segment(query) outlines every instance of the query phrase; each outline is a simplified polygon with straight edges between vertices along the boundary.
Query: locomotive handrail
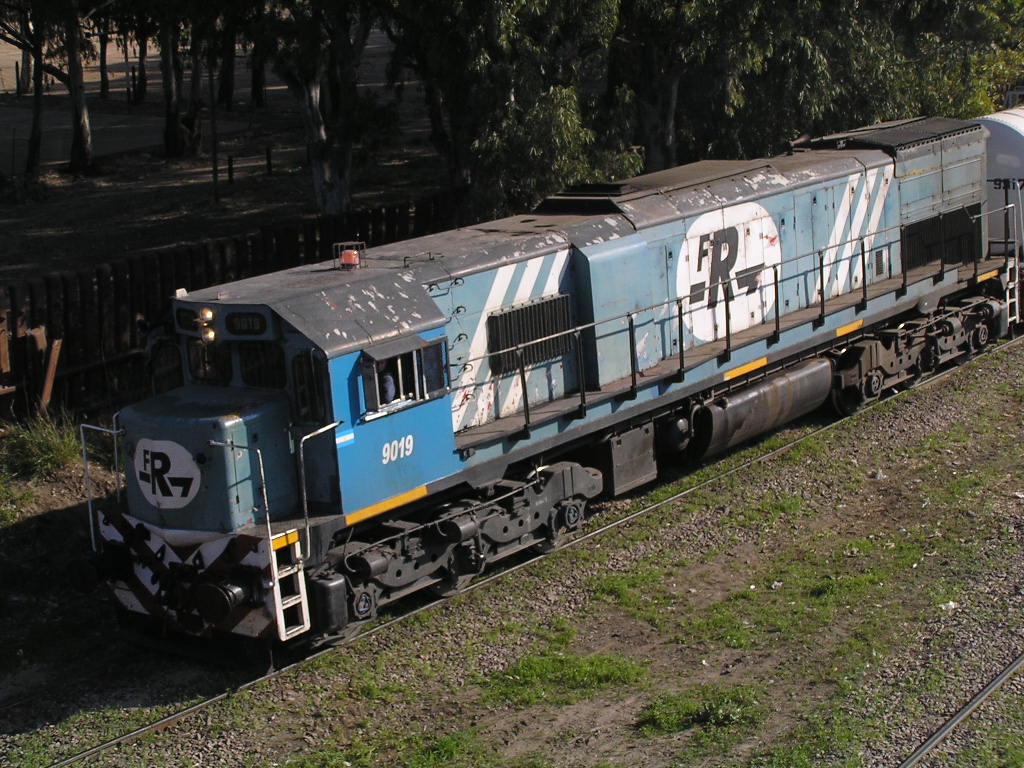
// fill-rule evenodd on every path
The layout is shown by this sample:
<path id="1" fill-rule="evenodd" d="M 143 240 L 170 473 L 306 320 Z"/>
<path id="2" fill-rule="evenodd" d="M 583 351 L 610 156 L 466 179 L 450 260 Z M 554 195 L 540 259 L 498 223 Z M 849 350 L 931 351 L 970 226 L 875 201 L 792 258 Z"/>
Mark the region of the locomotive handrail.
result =
<path id="1" fill-rule="evenodd" d="M 578 325 L 505 348 L 458 360 L 451 364 L 454 382 L 449 391 L 461 391 L 472 395 L 486 383 L 475 380 L 458 381 L 494 355 L 514 354 L 518 363 L 512 372 L 519 381 L 523 392 L 522 410 L 526 413 L 526 430 L 530 423 L 530 403 L 526 388 L 527 368 L 525 351 L 534 346 L 570 336 L 577 346 L 576 357 L 580 413 L 584 415 L 587 407 L 585 390 L 587 385 L 582 352 L 583 331 L 593 331 L 602 339 L 623 333 L 629 346 L 630 365 L 628 373 L 630 384 L 626 397 L 634 397 L 639 384 L 640 366 L 636 356 L 638 322 L 650 322 L 661 325 L 674 320 L 677 325 L 678 363 L 677 381 L 685 376 L 686 321 L 697 313 L 714 308 L 720 299 L 710 300 L 722 287 L 724 302 L 724 350 L 721 357 L 727 361 L 733 350 L 733 305 L 738 296 L 733 286 L 737 278 L 734 274 L 702 288 L 699 306 L 693 306 L 694 296 L 675 295 L 663 301 Z M 756 276 L 754 290 L 766 291 L 774 289 L 774 319 L 767 315 L 760 320 L 761 324 L 775 323 L 768 344 L 776 344 L 781 336 L 781 315 L 801 310 L 799 305 L 783 313 L 782 288 L 795 282 L 800 286 L 815 273 L 817 288 L 813 293 L 808 289 L 805 308 L 819 304 L 815 325 L 820 326 L 825 320 L 829 298 L 827 281 L 829 274 L 838 266 L 845 265 L 849 269 L 844 280 L 852 282 L 859 278 L 861 299 L 858 311 L 866 309 L 869 294 L 868 265 L 869 239 L 871 251 L 884 250 L 887 254 L 886 269 L 874 276 L 874 283 L 885 276 L 902 278 L 898 291 L 904 294 L 908 288 L 910 267 L 907 253 L 900 253 L 898 272 L 893 268 L 897 255 L 893 250 L 902 240 L 903 225 L 897 224 L 857 237 L 848 239 L 779 264 L 765 265 L 747 277 Z M 936 279 L 946 271 L 945 244 Z M 815 263 L 798 270 L 800 259 L 813 258 Z M 665 314 L 637 320 L 642 314 L 660 310 Z M 976 273 L 982 255 L 976 251 L 973 260 Z M 794 273 L 785 276 L 781 274 L 784 267 L 794 267 Z M 613 331 L 603 330 L 610 324 L 619 324 Z"/>
<path id="2" fill-rule="evenodd" d="M 973 221 L 988 217 L 994 214 L 1003 212 L 1010 209 L 1014 209 L 1018 206 L 1013 202 L 1003 206 L 989 211 L 983 211 L 977 214 L 970 214 L 966 205 L 961 206 L 961 210 Z"/>
<path id="3" fill-rule="evenodd" d="M 120 503 L 121 495 L 121 474 L 118 445 L 118 438 L 125 433 L 123 428 L 118 427 L 119 411 L 113 414 L 111 429 L 83 423 L 80 424 L 80 440 L 82 447 L 83 471 L 87 497 L 87 510 L 92 551 L 96 553 L 96 529 L 93 502 L 93 487 L 89 469 L 87 440 L 85 435 L 86 429 L 111 435 L 113 440 L 115 487 L 115 496 L 117 503 Z"/>
<path id="4" fill-rule="evenodd" d="M 305 435 L 300 438 L 298 455 L 300 496 L 304 522 L 304 551 L 301 557 L 304 559 L 308 557 L 310 552 L 310 524 L 306 483 L 304 449 L 306 441 L 338 427 L 344 420 L 340 419 L 332 423 L 323 426 Z"/>
<path id="5" fill-rule="evenodd" d="M 683 296 L 674 296 L 666 300 L 616 315 L 576 325 L 571 328 L 494 351 L 489 351 L 476 357 L 466 358 L 452 365 L 464 367 L 501 354 L 514 354 L 517 348 L 523 348 L 547 342 L 585 330 L 595 329 L 599 326 L 622 320 L 628 321 L 629 317 L 659 309 L 689 300 Z M 824 265 L 820 263 L 813 268 L 779 279 L 779 284 L 804 278 L 813 271 L 821 271 L 822 266 L 830 267 L 843 263 L 853 263 L 860 256 L 856 253 L 848 257 L 824 261 Z M 709 285 L 704 290 L 710 293 L 715 288 L 730 286 L 737 279 L 733 276 L 719 280 Z M 774 276 L 780 265 L 769 265 L 762 268 L 761 273 L 772 270 Z M 707 307 L 687 307 L 687 313 L 691 314 Z"/>

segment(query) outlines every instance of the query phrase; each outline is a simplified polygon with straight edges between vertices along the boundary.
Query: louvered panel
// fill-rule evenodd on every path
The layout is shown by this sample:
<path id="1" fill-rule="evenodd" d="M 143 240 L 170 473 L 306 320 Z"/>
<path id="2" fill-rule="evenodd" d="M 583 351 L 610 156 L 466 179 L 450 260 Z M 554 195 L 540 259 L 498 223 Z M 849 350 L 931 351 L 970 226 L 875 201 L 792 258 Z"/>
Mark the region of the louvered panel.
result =
<path id="1" fill-rule="evenodd" d="M 487 317 L 488 348 L 491 355 L 490 364 L 493 373 L 500 375 L 516 370 L 518 363 L 514 347 L 522 345 L 524 365 L 529 366 L 556 358 L 568 352 L 571 345 L 570 337 L 566 335 L 534 343 L 530 343 L 571 329 L 569 295 L 558 295 L 496 312 Z"/>

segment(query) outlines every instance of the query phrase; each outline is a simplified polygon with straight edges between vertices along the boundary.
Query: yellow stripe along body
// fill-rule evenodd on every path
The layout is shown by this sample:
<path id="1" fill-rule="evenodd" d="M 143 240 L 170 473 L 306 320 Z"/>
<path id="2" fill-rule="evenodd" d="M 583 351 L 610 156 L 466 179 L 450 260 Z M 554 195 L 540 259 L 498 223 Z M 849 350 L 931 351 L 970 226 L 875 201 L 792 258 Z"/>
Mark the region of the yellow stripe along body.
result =
<path id="1" fill-rule="evenodd" d="M 835 332 L 836 337 L 841 337 L 861 328 L 864 322 L 863 319 L 859 319 L 850 323 L 837 328 Z"/>
<path id="2" fill-rule="evenodd" d="M 762 357 L 755 360 L 728 371 L 723 374 L 723 379 L 727 381 L 731 380 L 743 375 L 767 366 L 767 357 Z"/>
<path id="3" fill-rule="evenodd" d="M 381 501 L 351 513 L 345 515 L 345 525 L 351 525 L 381 513 L 426 496 L 427 492 L 427 485 L 422 485 L 398 495 Z"/>

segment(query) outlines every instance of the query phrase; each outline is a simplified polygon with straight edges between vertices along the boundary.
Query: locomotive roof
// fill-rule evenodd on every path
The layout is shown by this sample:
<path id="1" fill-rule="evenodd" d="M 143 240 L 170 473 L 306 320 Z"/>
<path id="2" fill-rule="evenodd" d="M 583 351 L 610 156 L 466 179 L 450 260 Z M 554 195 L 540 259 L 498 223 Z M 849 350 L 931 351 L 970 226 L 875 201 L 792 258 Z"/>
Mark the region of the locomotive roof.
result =
<path id="1" fill-rule="evenodd" d="M 882 150 L 895 157 L 915 148 L 937 140 L 961 137 L 974 139 L 982 130 L 977 123 L 940 117 L 930 117 L 888 122 L 822 137 L 808 142 L 809 146 L 818 149 L 868 148 Z"/>
<path id="2" fill-rule="evenodd" d="M 430 285 L 575 246 L 582 247 L 622 237 L 645 228 L 693 216 L 728 205 L 759 199 L 769 194 L 889 164 L 898 152 L 936 140 L 968 135 L 984 130 L 976 123 L 934 118 L 882 124 L 813 140 L 807 149 L 768 159 L 742 160 L 706 160 L 617 182 L 577 186 L 543 201 L 534 212 L 367 249 L 360 270 L 342 271 L 328 262 L 303 266 L 189 293 L 185 301 L 266 305 L 333 357 L 395 338 L 438 327 L 447 321 L 427 291 Z"/>

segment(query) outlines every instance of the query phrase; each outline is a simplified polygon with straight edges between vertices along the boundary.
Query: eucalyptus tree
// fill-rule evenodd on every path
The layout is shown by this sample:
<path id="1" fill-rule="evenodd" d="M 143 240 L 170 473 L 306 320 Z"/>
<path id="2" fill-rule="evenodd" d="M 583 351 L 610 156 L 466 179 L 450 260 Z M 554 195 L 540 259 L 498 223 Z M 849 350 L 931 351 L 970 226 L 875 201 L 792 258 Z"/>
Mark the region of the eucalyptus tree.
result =
<path id="1" fill-rule="evenodd" d="M 679 163 L 678 139 L 722 112 L 729 114 L 744 101 L 744 77 L 765 71 L 771 25 L 788 23 L 778 4 L 757 0 L 622 0 L 618 26 L 611 49 L 611 88 L 627 87 L 635 99 L 636 137 L 644 149 L 646 171 L 656 171 Z"/>
<path id="2" fill-rule="evenodd" d="M 633 95 L 636 139 L 644 148 L 648 171 L 699 158 L 764 155 L 781 150 L 788 140 L 803 132 L 819 133 L 861 124 L 919 114 L 976 115 L 996 107 L 994 95 L 1021 73 L 1020 40 L 1021 0 L 983 0 L 974 4 L 955 0 L 793 0 L 785 5 L 759 0 L 622 0 L 618 29 L 611 45 L 611 86 Z"/>
<path id="3" fill-rule="evenodd" d="M 353 164 L 353 149 L 365 122 L 367 100 L 358 90 L 360 66 L 370 32 L 377 16 L 370 0 L 278 0 L 269 5 L 263 29 L 264 37 L 259 43 L 270 57 L 273 68 L 297 101 L 305 129 L 305 137 L 317 206 L 324 213 L 335 214 L 347 209 L 350 201 Z"/>
<path id="4" fill-rule="evenodd" d="M 616 27 L 618 0 L 480 0 L 454 3 L 448 0 L 383 0 L 384 19 L 396 51 L 391 71 L 396 79 L 403 68 L 413 71 L 421 83 L 434 146 L 448 164 L 450 185 L 480 209 L 493 211 L 526 207 L 548 193 L 575 182 L 631 173 L 638 167 L 637 157 L 623 145 L 621 133 L 599 114 L 597 96 L 603 89 L 608 61 L 605 53 Z"/>
<path id="5" fill-rule="evenodd" d="M 47 7 L 30 0 L 0 0 L 0 40 L 17 47 L 30 55 L 33 93 L 31 125 L 25 160 L 24 172 L 32 178 L 38 174 L 40 160 L 43 110 L 44 50 L 51 34 L 52 20 L 45 12 Z"/>

